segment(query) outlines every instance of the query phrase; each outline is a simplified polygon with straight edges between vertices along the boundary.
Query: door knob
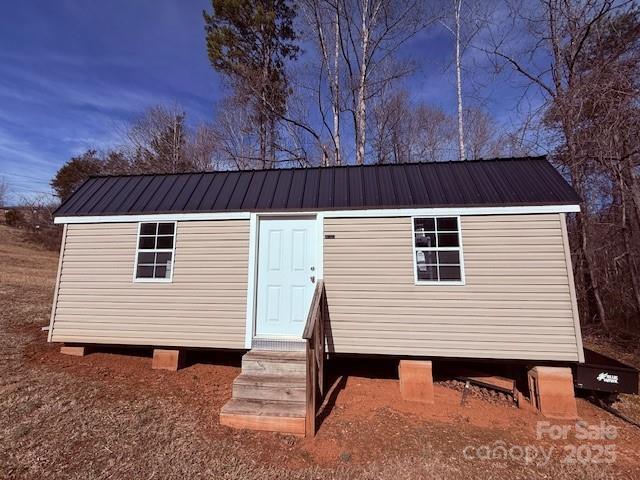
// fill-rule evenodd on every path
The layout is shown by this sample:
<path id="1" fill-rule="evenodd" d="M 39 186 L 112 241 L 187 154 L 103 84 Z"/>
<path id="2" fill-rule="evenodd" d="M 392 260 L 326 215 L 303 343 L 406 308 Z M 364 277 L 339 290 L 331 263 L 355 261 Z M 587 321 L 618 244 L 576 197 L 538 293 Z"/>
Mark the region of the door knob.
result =
<path id="1" fill-rule="evenodd" d="M 315 275 L 312 275 L 310 278 L 310 279 L 312 283 L 315 283 Z"/>

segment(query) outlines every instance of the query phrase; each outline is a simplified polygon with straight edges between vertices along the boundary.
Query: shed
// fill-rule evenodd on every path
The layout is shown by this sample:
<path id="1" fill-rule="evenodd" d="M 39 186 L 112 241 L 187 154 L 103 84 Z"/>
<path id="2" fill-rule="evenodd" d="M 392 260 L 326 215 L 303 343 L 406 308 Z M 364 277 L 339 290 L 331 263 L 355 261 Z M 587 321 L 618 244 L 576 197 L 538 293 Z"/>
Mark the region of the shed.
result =
<path id="1" fill-rule="evenodd" d="M 193 347 L 294 352 L 303 346 L 302 337 L 316 285 L 322 280 L 328 311 L 324 323 L 327 353 L 584 362 L 565 215 L 579 210 L 579 197 L 544 157 L 508 159 L 175 174 L 90 177 L 55 213 L 55 222 L 65 226 L 48 340 L 73 344 L 145 345 L 161 348 Z"/>

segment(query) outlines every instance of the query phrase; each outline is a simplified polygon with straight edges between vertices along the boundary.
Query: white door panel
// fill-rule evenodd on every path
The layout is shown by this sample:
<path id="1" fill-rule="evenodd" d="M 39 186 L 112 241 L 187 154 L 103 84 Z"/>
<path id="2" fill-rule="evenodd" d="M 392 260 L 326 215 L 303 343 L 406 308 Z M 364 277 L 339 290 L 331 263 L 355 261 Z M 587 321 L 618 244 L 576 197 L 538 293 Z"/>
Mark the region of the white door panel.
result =
<path id="1" fill-rule="evenodd" d="M 258 271 L 257 289 L 256 336 L 289 337 L 301 338 L 315 286 L 315 236 L 316 223 L 315 219 L 262 219 L 259 224 Z"/>

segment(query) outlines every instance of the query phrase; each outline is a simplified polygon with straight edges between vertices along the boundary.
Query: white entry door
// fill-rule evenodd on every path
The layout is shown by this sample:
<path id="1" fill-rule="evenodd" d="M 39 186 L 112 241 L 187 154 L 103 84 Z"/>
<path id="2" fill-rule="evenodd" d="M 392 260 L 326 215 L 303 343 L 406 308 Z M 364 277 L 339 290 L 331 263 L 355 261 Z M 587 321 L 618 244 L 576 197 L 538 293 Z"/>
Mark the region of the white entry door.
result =
<path id="1" fill-rule="evenodd" d="M 256 319 L 256 337 L 288 337 L 301 338 L 315 287 L 316 266 L 315 262 L 316 242 L 316 219 L 261 219 L 259 223 L 257 296 Z"/>

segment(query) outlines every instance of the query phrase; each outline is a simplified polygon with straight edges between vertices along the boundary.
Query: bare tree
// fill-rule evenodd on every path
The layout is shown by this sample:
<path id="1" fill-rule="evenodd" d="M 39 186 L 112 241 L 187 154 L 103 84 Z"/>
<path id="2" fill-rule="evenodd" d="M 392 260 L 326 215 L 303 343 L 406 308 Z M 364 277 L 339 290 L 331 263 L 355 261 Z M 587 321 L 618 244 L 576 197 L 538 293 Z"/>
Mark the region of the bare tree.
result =
<path id="1" fill-rule="evenodd" d="M 413 113 L 414 119 L 414 127 L 416 139 L 414 143 L 415 152 L 414 157 L 419 161 L 436 161 L 452 159 L 456 155 L 452 152 L 456 151 L 456 126 L 455 119 L 441 109 L 422 103 L 418 105 Z"/>
<path id="2" fill-rule="evenodd" d="M 7 205 L 8 200 L 10 192 L 9 185 L 5 178 L 6 177 L 0 176 L 0 207 L 6 207 Z"/>
<path id="3" fill-rule="evenodd" d="M 211 125 L 203 123 L 196 127 L 194 131 L 188 133 L 185 149 L 185 155 L 195 171 L 209 171 L 218 169 L 220 161 L 218 157 L 218 138 L 215 131 Z"/>
<path id="4" fill-rule="evenodd" d="M 465 151 L 463 117 L 462 83 L 461 72 L 461 16 L 462 0 L 454 0 L 454 8 L 455 12 L 454 16 L 455 20 L 455 58 L 456 80 L 457 108 L 458 128 L 459 150 L 459 160 L 465 160 Z"/>
<path id="5" fill-rule="evenodd" d="M 260 167 L 263 162 L 261 155 L 260 141 L 250 120 L 253 113 L 252 108 L 240 98 L 233 96 L 227 98 L 222 102 L 217 110 L 215 123 L 213 127 L 213 132 L 216 139 L 218 156 L 222 165 L 239 170 Z"/>
<path id="6" fill-rule="evenodd" d="M 446 15 L 440 22 L 452 35 L 454 39 L 455 49 L 454 62 L 456 81 L 457 117 L 457 127 L 459 160 L 465 160 L 467 153 L 465 146 L 465 113 L 463 105 L 463 87 L 462 83 L 463 55 L 467 49 L 486 23 L 488 15 L 484 8 L 484 3 L 478 0 L 452 0 L 452 15 Z M 446 16 L 451 17 L 449 21 Z"/>
<path id="7" fill-rule="evenodd" d="M 541 0 L 534 4 L 521 2 L 511 5 L 511 22 L 502 22 L 517 27 L 507 32 L 493 31 L 493 45 L 485 50 L 494 58 L 497 69 L 508 66 L 545 98 L 544 125 L 557 135 L 556 159 L 564 168 L 582 201 L 581 213 L 576 216 L 575 225 L 577 283 L 584 299 L 583 308 L 588 317 L 595 316 L 605 328 L 609 328 L 607 312 L 602 295 L 603 279 L 598 267 L 598 254 L 592 243 L 592 237 L 598 230 L 593 212 L 600 208 L 597 200 L 590 198 L 598 196 L 596 180 L 601 171 L 593 160 L 588 138 L 584 135 L 590 100 L 615 98 L 615 90 L 609 89 L 600 74 L 612 64 L 617 67 L 631 48 L 637 48 L 637 42 L 619 42 L 619 53 L 596 63 L 591 47 L 595 44 L 603 29 L 612 29 L 609 20 L 615 17 L 638 14 L 635 5 L 631 2 L 608 0 L 587 0 L 577 1 Z M 632 172 L 630 178 L 626 174 L 623 183 L 633 185 L 634 177 Z"/>
<path id="8" fill-rule="evenodd" d="M 338 0 L 342 14 L 340 41 L 340 48 L 344 63 L 350 101 L 347 109 L 351 114 L 354 127 L 356 160 L 356 164 L 364 164 L 367 126 L 367 107 L 370 101 L 389 88 L 390 84 L 410 73 L 412 69 L 409 62 L 400 60 L 397 54 L 403 45 L 425 26 L 425 17 L 421 3 L 416 0 Z"/>
<path id="9" fill-rule="evenodd" d="M 466 158 L 475 159 L 499 157 L 503 151 L 502 144 L 502 139 L 499 135 L 499 130 L 492 117 L 484 110 L 480 108 L 469 108 L 464 113 L 465 122 L 467 126 L 468 137 Z"/>
<path id="10" fill-rule="evenodd" d="M 372 108 L 373 128 L 372 148 L 375 161 L 380 164 L 389 163 L 406 163 L 412 160 L 413 141 L 415 140 L 415 135 L 413 123 L 413 112 L 406 89 L 389 94 L 382 95 Z"/>
<path id="11" fill-rule="evenodd" d="M 133 151 L 130 155 L 133 159 L 134 169 L 141 171 L 152 171 L 156 173 L 173 173 L 194 170 L 185 156 L 185 113 L 178 105 L 172 107 L 158 106 L 148 109 L 131 125 L 126 134 L 129 145 Z"/>
<path id="12" fill-rule="evenodd" d="M 340 83 L 341 7 L 340 0 L 306 0 L 303 4 L 306 21 L 313 35 L 313 39 L 319 51 L 321 61 L 318 76 L 317 97 L 318 107 L 324 126 L 330 135 L 333 146 L 333 156 L 335 164 L 342 164 L 340 115 L 342 111 L 340 93 Z M 331 126 L 329 125 L 325 114 L 321 90 L 325 75 L 328 80 L 329 100 L 331 106 L 332 118 Z"/>

